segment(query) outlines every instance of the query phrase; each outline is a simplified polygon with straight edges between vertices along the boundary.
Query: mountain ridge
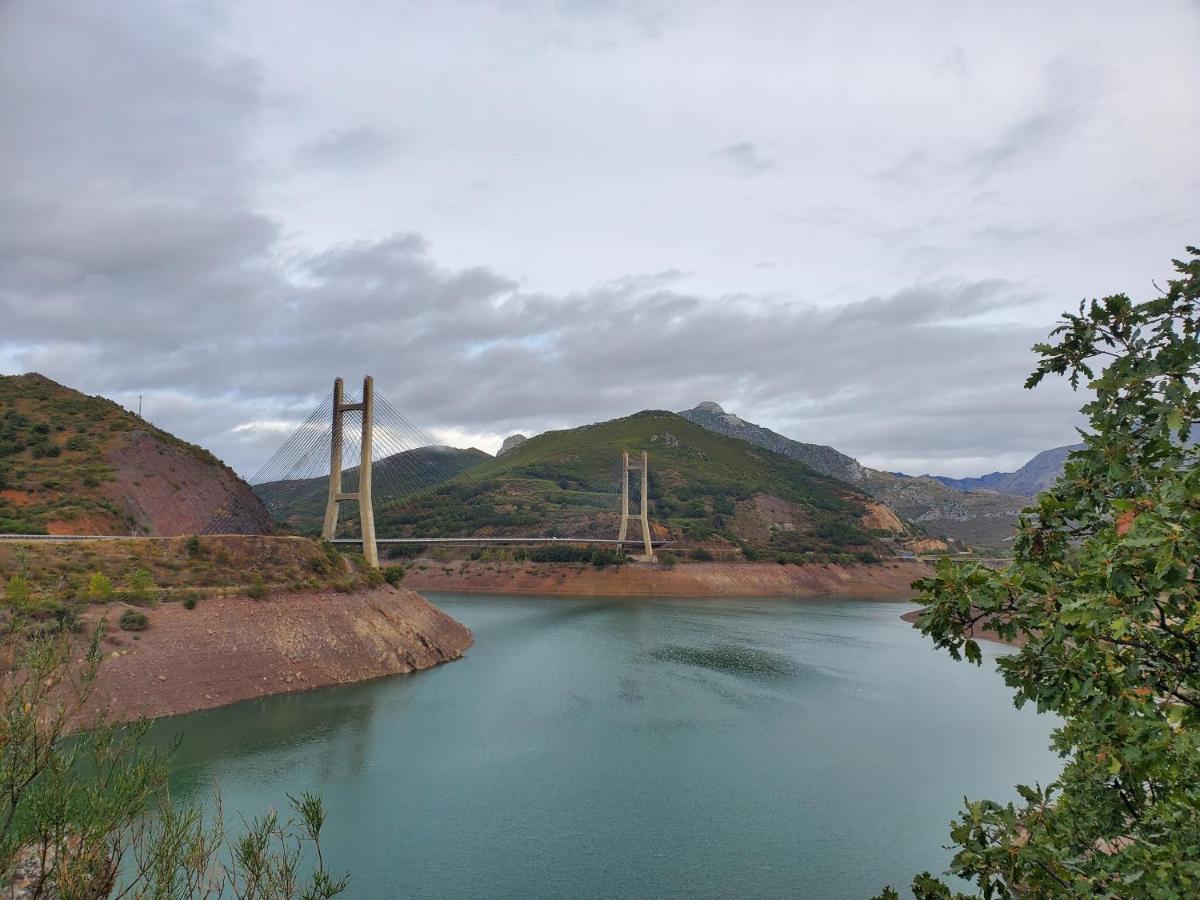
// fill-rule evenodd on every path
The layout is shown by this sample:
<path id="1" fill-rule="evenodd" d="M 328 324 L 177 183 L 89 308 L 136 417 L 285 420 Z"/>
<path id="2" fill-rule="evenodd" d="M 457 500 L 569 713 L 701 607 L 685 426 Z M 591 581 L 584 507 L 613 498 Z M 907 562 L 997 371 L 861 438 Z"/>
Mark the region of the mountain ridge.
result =
<path id="1" fill-rule="evenodd" d="M 679 412 L 680 416 L 712 431 L 742 440 L 804 462 L 813 468 L 858 488 L 931 534 L 995 550 L 1002 549 L 1015 525 L 1018 513 L 1029 502 L 1027 497 L 991 492 L 969 492 L 957 490 L 933 478 L 922 476 L 912 477 L 877 470 L 864 466 L 852 457 L 829 446 L 800 442 L 729 413 L 713 401 L 705 401 L 690 409 Z"/>

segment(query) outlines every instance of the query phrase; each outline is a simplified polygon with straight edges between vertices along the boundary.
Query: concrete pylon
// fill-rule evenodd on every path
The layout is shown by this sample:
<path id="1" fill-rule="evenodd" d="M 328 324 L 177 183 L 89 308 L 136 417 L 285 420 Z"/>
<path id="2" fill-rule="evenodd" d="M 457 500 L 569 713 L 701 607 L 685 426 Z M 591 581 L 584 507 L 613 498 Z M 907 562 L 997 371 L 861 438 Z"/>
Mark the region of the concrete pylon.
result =
<path id="1" fill-rule="evenodd" d="M 622 499 L 621 518 L 618 541 L 625 542 L 628 531 L 628 523 L 633 518 L 640 522 L 644 547 L 644 561 L 651 562 L 655 560 L 648 519 L 648 453 L 643 450 L 640 466 L 640 504 L 638 514 L 632 515 L 629 510 L 629 472 L 637 465 L 631 466 L 629 452 L 623 452 L 622 475 Z"/>
<path id="2" fill-rule="evenodd" d="M 340 502 L 350 500 L 358 501 L 362 536 L 362 551 L 367 564 L 373 568 L 379 568 L 372 498 L 373 401 L 373 377 L 366 376 L 363 383 L 362 402 L 348 404 L 344 402 L 344 387 L 342 378 L 335 379 L 334 387 L 328 496 L 322 535 L 325 540 L 333 540 L 336 534 Z M 361 431 L 359 473 L 357 491 L 342 492 L 343 413 L 361 410 Z"/>

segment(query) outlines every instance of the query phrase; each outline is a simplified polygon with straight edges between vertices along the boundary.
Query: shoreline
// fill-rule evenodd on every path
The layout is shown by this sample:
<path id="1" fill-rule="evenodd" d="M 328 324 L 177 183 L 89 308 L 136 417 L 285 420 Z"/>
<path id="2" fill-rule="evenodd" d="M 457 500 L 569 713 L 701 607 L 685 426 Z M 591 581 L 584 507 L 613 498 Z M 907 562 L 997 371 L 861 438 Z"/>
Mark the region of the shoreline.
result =
<path id="1" fill-rule="evenodd" d="M 114 604 L 89 610 L 87 620 L 106 623 L 101 647 L 104 657 L 99 667 L 94 691 L 82 715 L 84 720 L 104 711 L 114 723 L 145 717 L 156 719 L 224 706 L 264 696 L 299 692 L 420 671 L 461 658 L 474 641 L 469 630 L 413 591 L 384 586 L 345 594 L 329 591 L 279 593 L 260 600 L 234 596 L 208 598 L 191 611 L 174 602 L 144 611 L 150 619 L 150 628 L 140 632 L 121 631 L 116 622 L 129 605 Z"/>
<path id="2" fill-rule="evenodd" d="M 598 568 L 588 564 L 561 564 L 524 562 L 417 559 L 407 571 L 403 584 L 415 590 L 447 593 L 558 596 L 588 596 L 658 598 L 681 597 L 767 597 L 838 596 L 906 600 L 915 595 L 911 582 L 928 574 L 928 565 L 919 562 L 899 561 L 874 565 L 848 566 L 829 564 L 802 566 L 759 563 L 688 562 L 669 568 L 652 564 L 635 563 Z"/>

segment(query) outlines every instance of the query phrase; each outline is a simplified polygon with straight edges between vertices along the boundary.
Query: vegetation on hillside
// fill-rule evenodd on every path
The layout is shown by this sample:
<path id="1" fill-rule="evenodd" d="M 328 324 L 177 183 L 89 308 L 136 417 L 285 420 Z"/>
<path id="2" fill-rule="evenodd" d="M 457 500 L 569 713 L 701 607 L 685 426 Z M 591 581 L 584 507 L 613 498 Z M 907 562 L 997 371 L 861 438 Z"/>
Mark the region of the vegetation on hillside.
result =
<path id="1" fill-rule="evenodd" d="M 375 462 L 372 469 L 376 505 L 397 500 L 428 488 L 431 483 L 447 481 L 491 458 L 480 450 L 439 447 L 417 449 L 395 454 Z M 321 534 L 328 492 L 328 474 L 317 477 L 284 481 L 268 481 L 253 486 L 254 493 L 261 499 L 276 522 L 300 534 L 315 536 Z M 343 489 L 349 491 L 357 490 L 358 469 L 356 465 L 343 470 Z M 349 522 L 354 522 L 358 511 L 352 506 L 343 511 Z"/>
<path id="2" fill-rule="evenodd" d="M 228 593 L 265 596 L 274 592 L 314 589 L 349 591 L 364 586 L 375 586 L 383 582 L 384 574 L 366 566 L 360 554 L 343 554 L 326 542 L 303 538 L 252 536 L 195 536 L 188 538 L 149 538 L 114 541 L 30 542 L 0 542 L 0 622 L 19 616 L 44 631 L 75 626 L 81 608 L 87 604 L 120 601 L 142 606 L 168 601 L 193 602 L 209 595 Z"/>
<path id="3" fill-rule="evenodd" d="M 1082 449 L 1069 457 L 1063 476 L 1022 515 L 1012 564 L 1000 570 L 944 563 L 922 583 L 920 629 L 956 658 L 982 660 L 975 638 L 981 628 L 1020 643 L 1020 649 L 996 663 L 1020 705 L 1029 702 L 1064 719 L 1052 742 L 1065 761 L 1061 776 L 1049 785 L 1019 786 L 1020 803 L 971 801 L 952 827 L 954 873 L 977 884 L 983 897 L 1190 897 L 1200 895 L 1200 480 L 1200 451 L 1192 439 L 1200 414 L 1200 250 L 1189 248 L 1190 260 L 1175 263 L 1180 275 L 1161 297 L 1137 305 L 1121 294 L 1082 305 L 1036 350 L 1042 358 L 1027 387 L 1050 375 L 1066 376 L 1074 387 L 1085 380 L 1096 398 L 1082 407 L 1090 426 Z M 918 899 L 963 897 L 927 874 L 912 883 Z"/>
<path id="4" fill-rule="evenodd" d="M 0 533 L 45 534 L 52 522 L 88 521 L 95 533 L 131 533 L 138 524 L 107 488 L 117 474 L 107 455 L 133 430 L 140 430 L 213 466 L 225 468 L 210 452 L 161 430 L 105 398 L 84 395 L 33 373 L 19 376 L 0 376 Z"/>
<path id="5" fill-rule="evenodd" d="M 670 412 L 648 411 L 627 417 L 574 429 L 544 433 L 468 470 L 463 477 L 422 495 L 376 509 L 378 533 L 397 536 L 530 535 L 585 539 L 616 536 L 619 525 L 619 484 L 622 452 L 628 450 L 636 463 L 643 448 L 650 453 L 650 515 L 658 534 L 687 544 L 744 549 L 750 557 L 802 561 L 868 553 L 879 546 L 877 538 L 860 524 L 869 499 L 853 488 L 784 456 L 711 432 Z M 637 508 L 639 474 L 631 474 L 631 506 Z"/>
<path id="6" fill-rule="evenodd" d="M 9 629 L 0 646 L 0 657 L 9 665 L 0 682 L 0 868 L 14 896 L 47 897 L 81 900 L 113 896 L 198 898 L 228 896 L 251 898 L 330 898 L 345 891 L 349 878 L 331 875 L 319 846 L 326 815 L 321 799 L 306 793 L 291 801 L 292 815 L 283 819 L 273 812 L 241 824 L 241 833 L 230 833 L 221 818 L 206 820 L 198 806 L 175 803 L 167 791 L 167 756 L 146 746 L 147 720 L 116 729 L 101 717 L 87 731 L 71 733 L 92 694 L 101 657 L 99 631 L 82 650 L 71 636 L 60 634 L 27 639 L 20 627 Z"/>

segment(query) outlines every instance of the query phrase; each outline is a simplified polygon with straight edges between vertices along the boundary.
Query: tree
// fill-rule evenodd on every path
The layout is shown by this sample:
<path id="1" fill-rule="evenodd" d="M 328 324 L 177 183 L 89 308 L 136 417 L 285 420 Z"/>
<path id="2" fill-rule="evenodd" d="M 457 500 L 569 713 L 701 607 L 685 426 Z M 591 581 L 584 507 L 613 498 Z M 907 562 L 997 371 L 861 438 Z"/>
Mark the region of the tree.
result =
<path id="1" fill-rule="evenodd" d="M 307 794 L 291 800 L 294 816 L 283 821 L 274 812 L 250 821 L 243 835 L 229 837 L 221 820 L 207 824 L 197 807 L 172 803 L 167 793 L 167 757 L 143 745 L 149 725 L 145 720 L 116 729 L 89 705 L 101 656 L 98 630 L 82 653 L 75 637 L 65 634 L 24 637 L 18 618 L 0 646 L 8 670 L 0 674 L 0 875 L 10 878 L 18 861 L 29 896 L 89 900 L 112 896 L 159 898 L 202 898 L 232 896 L 249 900 L 284 900 L 301 897 L 326 900 L 344 891 L 348 881 L 331 877 L 320 854 L 319 836 L 326 815 L 319 799 Z M 304 865 L 304 849 L 315 849 L 316 865 Z M 80 720 L 90 722 L 88 730 L 71 733 Z"/>
<path id="2" fill-rule="evenodd" d="M 1200 459 L 1192 431 L 1200 417 L 1200 250 L 1188 247 L 1188 260 L 1174 262 L 1179 275 L 1157 299 L 1135 304 L 1122 294 L 1080 305 L 1078 314 L 1066 314 L 1048 342 L 1034 347 L 1041 360 L 1025 386 L 1032 388 L 1049 375 L 1066 377 L 1076 389 L 1085 378 L 1095 397 L 1081 408 L 1088 420 L 1083 449 L 1070 455 L 1061 478 L 1021 515 L 1011 563 L 1000 570 L 943 561 L 934 575 L 919 582 L 922 632 L 957 659 L 982 660 L 975 638 L 986 628 L 1020 647 L 996 663 L 1019 705 L 1029 702 L 1064 719 L 1052 739 L 1065 764 L 1060 778 L 1045 787 L 1019 785 L 1020 803 L 970 801 L 950 829 L 956 851 L 950 871 L 975 883 L 983 897 L 1037 896 L 1172 897 L 1200 895 L 1200 608 L 1196 565 L 1200 558 Z M 960 897 L 926 873 L 912 883 L 918 898 Z"/>

